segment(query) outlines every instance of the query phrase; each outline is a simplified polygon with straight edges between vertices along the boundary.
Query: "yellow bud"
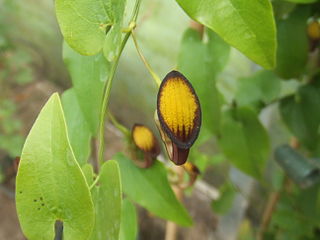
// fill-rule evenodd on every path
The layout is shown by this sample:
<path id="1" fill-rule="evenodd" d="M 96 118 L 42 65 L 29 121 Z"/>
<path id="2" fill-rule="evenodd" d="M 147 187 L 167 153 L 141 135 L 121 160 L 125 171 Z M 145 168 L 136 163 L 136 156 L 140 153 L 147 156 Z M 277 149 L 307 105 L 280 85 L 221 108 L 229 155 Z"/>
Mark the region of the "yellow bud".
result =
<path id="1" fill-rule="evenodd" d="M 308 26 L 307 30 L 309 38 L 313 40 L 319 40 L 320 38 L 320 26 L 318 21 L 314 20 L 308 24 Z"/>
<path id="2" fill-rule="evenodd" d="M 201 122 L 201 110 L 199 100 L 191 84 L 182 74 L 177 71 L 172 71 L 165 77 L 160 86 L 157 99 L 157 115 L 159 122 L 158 127 L 164 141 L 169 142 L 164 138 L 169 138 L 172 143 L 172 147 L 166 148 L 173 151 L 168 152 L 169 156 L 174 163 L 178 165 L 184 164 L 188 156 L 189 149 L 197 138 L 200 130 Z"/>

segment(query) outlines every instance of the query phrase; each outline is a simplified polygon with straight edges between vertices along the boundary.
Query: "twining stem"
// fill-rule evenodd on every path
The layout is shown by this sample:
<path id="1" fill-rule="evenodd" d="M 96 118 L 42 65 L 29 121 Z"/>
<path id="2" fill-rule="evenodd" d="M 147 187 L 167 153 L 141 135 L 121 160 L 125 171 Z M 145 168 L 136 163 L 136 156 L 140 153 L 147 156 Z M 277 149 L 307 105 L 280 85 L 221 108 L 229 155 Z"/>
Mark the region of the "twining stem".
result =
<path id="1" fill-rule="evenodd" d="M 98 158 L 98 162 L 100 166 L 103 164 L 104 160 L 103 161 L 104 152 L 105 138 L 104 134 L 105 120 L 108 103 L 109 101 L 112 84 L 117 67 L 123 50 L 131 34 L 133 29 L 135 26 L 135 22 L 137 18 L 139 10 L 141 0 L 136 0 L 134 9 L 129 26 L 131 27 L 131 30 L 126 33 L 124 38 L 121 43 L 119 52 L 118 53 L 111 67 L 107 82 L 104 89 L 104 93 L 103 97 L 101 110 L 100 114 L 99 135 L 99 145 Z"/>
<path id="2" fill-rule="evenodd" d="M 142 53 L 137 42 L 137 40 L 134 32 L 132 32 L 132 38 L 134 42 L 134 44 L 138 53 L 138 54 L 148 70 L 150 74 L 155 81 L 158 87 L 160 87 L 161 81 L 158 75 L 153 70 L 150 65 L 145 58 Z"/>

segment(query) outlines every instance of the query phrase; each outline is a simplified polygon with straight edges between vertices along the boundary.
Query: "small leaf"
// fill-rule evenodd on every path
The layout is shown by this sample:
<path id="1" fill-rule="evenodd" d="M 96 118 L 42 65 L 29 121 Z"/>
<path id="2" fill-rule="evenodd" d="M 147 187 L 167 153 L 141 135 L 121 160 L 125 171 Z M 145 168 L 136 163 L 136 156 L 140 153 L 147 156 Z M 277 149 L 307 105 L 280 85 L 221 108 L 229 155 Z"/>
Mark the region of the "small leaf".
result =
<path id="1" fill-rule="evenodd" d="M 279 96 L 281 89 L 281 81 L 272 71 L 261 70 L 249 77 L 241 78 L 239 79 L 238 84 L 236 95 L 236 100 L 238 105 L 242 106 L 249 105 L 256 105 L 260 102 L 264 102 L 266 104 L 277 98 Z"/>
<path id="2" fill-rule="evenodd" d="M 53 94 L 41 111 L 28 136 L 24 146 L 18 171 L 16 182 L 16 201 L 18 217 L 23 231 L 27 238 L 31 240 L 36 239 L 50 240 L 54 239 L 54 226 L 57 219 L 63 222 L 63 234 L 65 239 L 81 239 L 86 240 L 90 236 L 94 222 L 94 209 L 87 183 L 75 158 L 68 140 L 66 125 L 61 104 L 58 94 Z"/>
<path id="3" fill-rule="evenodd" d="M 63 53 L 64 61 L 68 69 L 72 79 L 73 87 L 77 97 L 79 104 L 84 116 L 90 127 L 92 134 L 95 135 L 97 131 L 99 120 L 104 85 L 104 81 L 106 81 L 108 74 L 108 69 L 110 65 L 103 56 L 101 53 L 95 56 L 83 56 L 79 54 L 73 50 L 66 44 L 64 44 Z"/>
<path id="4" fill-rule="evenodd" d="M 285 145 L 277 148 L 275 152 L 275 158 L 276 160 L 286 173 L 294 182 L 298 184 L 302 187 L 306 188 L 311 186 L 320 181 L 320 168 L 316 166 L 315 162 L 309 159 L 305 158 L 289 146 Z"/>
<path id="5" fill-rule="evenodd" d="M 264 168 L 270 149 L 268 136 L 266 131 L 260 122 L 255 112 L 247 108 L 244 107 L 236 109 L 232 109 L 226 112 L 223 119 L 221 133 L 221 138 L 219 139 L 219 143 L 224 153 L 231 162 L 231 163 L 244 172 L 256 178 L 261 178 L 263 173 Z"/>
<path id="6" fill-rule="evenodd" d="M 121 37 L 121 29 L 124 12 L 124 7 L 127 0 L 119 0 L 117 1 L 111 0 L 93 1 L 81 0 L 57 0 L 55 3 L 57 18 L 64 38 L 73 49 L 83 55 L 95 55 L 101 51 L 106 46 L 105 41 L 108 47 L 111 42 L 112 44 L 107 51 L 116 51 L 119 36 Z M 115 30 L 110 31 L 107 34 L 107 29 L 111 27 Z"/>
<path id="7" fill-rule="evenodd" d="M 118 154 L 113 157 L 119 163 L 124 193 L 128 196 L 129 199 L 144 207 L 157 216 L 177 223 L 183 226 L 191 226 L 192 221 L 186 210 L 176 198 L 169 184 L 166 171 L 163 165 L 158 160 L 149 169 L 142 169 L 137 167 L 127 158 L 123 154 Z"/>
<path id="8" fill-rule="evenodd" d="M 268 69 L 275 67 L 276 40 L 276 34 L 272 8 L 269 0 L 262 0 L 258 1 L 254 0 L 249 0 L 245 1 L 241 0 L 203 0 L 200 2 L 196 0 L 176 0 L 179 4 L 190 17 L 202 24 L 210 28 L 218 34 L 223 39 L 228 43 L 239 50 L 255 62 Z"/>
<path id="9" fill-rule="evenodd" d="M 201 38 L 200 33 L 191 28 L 186 30 L 183 36 L 178 61 L 178 69 L 185 74 L 185 76 L 189 79 L 196 91 L 200 100 L 203 115 L 202 134 L 206 130 L 216 134 L 218 131 L 220 126 L 221 102 L 218 91 L 216 87 L 216 76 L 222 71 L 228 60 L 230 48 L 222 39 L 209 29 L 207 29 L 206 33 L 208 37 L 208 41 L 206 42 Z"/>
<path id="10" fill-rule="evenodd" d="M 307 62 L 309 45 L 307 35 L 307 20 L 309 16 L 310 8 L 302 6 L 296 8 L 293 12 L 291 12 L 288 18 L 278 21 L 277 24 L 278 34 L 277 32 L 278 40 L 277 61 L 277 65 L 275 71 L 281 78 L 289 79 L 292 78 L 298 78 L 302 73 L 304 69 Z"/>
<path id="11" fill-rule="evenodd" d="M 288 96 L 281 101 L 279 107 L 282 118 L 285 123 L 289 129 L 299 140 L 302 143 L 311 150 L 314 151 L 319 148 L 320 140 L 319 130 L 320 122 L 320 114 L 318 110 L 320 103 L 320 87 L 318 83 L 313 83 L 315 84 L 310 84 L 300 87 L 295 95 Z"/>
<path id="12" fill-rule="evenodd" d="M 220 192 L 221 195 L 220 198 L 212 202 L 212 208 L 215 214 L 223 215 L 227 213 L 231 208 L 234 201 L 234 200 L 236 193 L 233 186 L 232 187 L 231 183 L 226 183 L 221 187 Z"/>
<path id="13" fill-rule="evenodd" d="M 102 165 L 99 176 L 98 185 L 91 190 L 95 207 L 96 217 L 94 229 L 91 236 L 90 240 L 118 240 L 119 236 L 121 217 L 122 192 L 121 187 L 120 174 L 118 165 L 117 161 L 109 160 Z"/>
<path id="14" fill-rule="evenodd" d="M 91 150 L 90 146 L 90 142 L 92 135 L 89 127 L 80 108 L 74 89 L 69 89 L 63 93 L 62 98 L 62 104 L 64 109 L 66 121 L 67 123 L 70 142 L 76 158 L 80 166 L 84 165 L 87 161 L 90 155 Z"/>
<path id="15" fill-rule="evenodd" d="M 121 223 L 120 231 L 120 235 L 119 239 L 122 240 L 136 240 L 137 236 L 138 227 L 137 224 L 137 214 L 135 206 L 128 200 L 124 199 L 122 203 Z"/>

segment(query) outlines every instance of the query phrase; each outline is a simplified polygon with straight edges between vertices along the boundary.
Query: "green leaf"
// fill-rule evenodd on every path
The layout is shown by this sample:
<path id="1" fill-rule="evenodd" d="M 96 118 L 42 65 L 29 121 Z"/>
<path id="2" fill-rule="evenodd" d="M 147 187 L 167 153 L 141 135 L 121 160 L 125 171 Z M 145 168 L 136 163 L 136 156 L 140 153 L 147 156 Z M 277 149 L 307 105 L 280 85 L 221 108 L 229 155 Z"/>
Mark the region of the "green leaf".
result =
<path id="1" fill-rule="evenodd" d="M 94 222 L 94 209 L 87 183 L 75 158 L 68 140 L 66 125 L 61 104 L 58 94 L 53 94 L 41 111 L 26 140 L 23 150 L 16 180 L 16 203 L 18 215 L 22 229 L 26 237 L 31 240 L 40 238 L 51 240 L 54 238 L 54 226 L 57 219 L 63 222 L 63 234 L 65 239 L 81 239 L 86 240 L 91 233 Z"/>
<path id="2" fill-rule="evenodd" d="M 319 132 L 320 120 L 320 114 L 319 110 L 320 102 L 320 87 L 318 83 L 313 83 L 315 84 L 310 84 L 300 87 L 295 95 L 289 96 L 282 100 L 279 105 L 281 116 L 283 120 L 289 129 L 299 140 L 302 143 L 311 150 L 314 151 L 319 148 L 320 138 Z"/>
<path id="3" fill-rule="evenodd" d="M 317 205 L 319 189 L 319 185 L 316 185 L 306 190 L 302 190 L 295 188 L 289 193 L 282 193 L 281 197 L 278 202 L 276 210 L 274 211 L 271 223 L 271 227 L 277 235 L 277 239 L 298 239 L 296 240 L 305 239 L 319 239 L 313 235 L 317 233 L 313 230 L 318 227 L 319 223 L 319 216 L 317 213 Z M 282 238 L 278 237 L 281 236 Z"/>
<path id="4" fill-rule="evenodd" d="M 241 106 L 258 104 L 260 102 L 264 102 L 265 104 L 269 103 L 280 95 L 281 87 L 281 80 L 271 71 L 262 70 L 253 74 L 252 76 L 239 79 L 237 88 L 236 97 L 237 104 Z"/>
<path id="5" fill-rule="evenodd" d="M 232 206 L 236 193 L 233 186 L 232 187 L 231 183 L 225 183 L 220 190 L 220 193 L 221 195 L 219 199 L 212 202 L 212 208 L 215 214 L 225 215 Z"/>
<path id="6" fill-rule="evenodd" d="M 274 14 L 276 19 L 279 18 L 284 18 L 289 15 L 291 11 L 293 11 L 296 6 L 296 4 L 288 2 L 281 0 L 276 0 L 272 1 L 272 2 Z"/>
<path id="7" fill-rule="evenodd" d="M 118 240 L 119 236 L 121 217 L 122 192 L 121 187 L 120 174 L 118 165 L 117 161 L 109 160 L 102 165 L 99 176 L 98 185 L 94 186 L 92 190 L 92 197 L 94 202 L 96 215 L 95 225 L 90 239 L 93 240 Z"/>
<path id="8" fill-rule="evenodd" d="M 87 182 L 88 186 L 91 186 L 93 184 L 94 178 L 94 174 L 92 165 L 87 163 L 82 166 L 82 171 L 84 175 Z"/>
<path id="9" fill-rule="evenodd" d="M 143 169 L 139 168 L 129 159 L 122 154 L 117 154 L 113 157 L 119 163 L 124 193 L 128 196 L 129 199 L 144 207 L 157 216 L 177 223 L 183 226 L 191 226 L 192 221 L 186 210 L 176 198 L 169 184 L 167 177 L 167 173 L 162 163 L 156 161 L 149 169 Z"/>
<path id="10" fill-rule="evenodd" d="M 55 3 L 57 18 L 64 38 L 73 49 L 83 55 L 94 55 L 100 52 L 105 45 L 105 41 L 112 44 L 115 38 L 118 43 L 118 38 L 121 34 L 121 30 L 126 0 L 117 0 L 119 1 L 111 0 L 94 1 L 80 0 L 57 0 Z M 118 33 L 110 35 L 108 30 L 111 26 Z"/>
<path id="11" fill-rule="evenodd" d="M 309 16 L 310 9 L 304 6 L 300 6 L 295 9 L 286 19 L 280 20 L 277 23 L 278 48 L 277 53 L 277 65 L 275 71 L 281 78 L 289 79 L 292 78 L 298 78 L 302 74 L 304 69 L 307 62 L 309 45 L 306 31 L 307 25 L 307 20 Z"/>
<path id="12" fill-rule="evenodd" d="M 319 0 L 284 0 L 288 2 L 298 3 L 305 4 L 317 2 Z"/>
<path id="13" fill-rule="evenodd" d="M 256 178 L 261 178 L 263 173 L 264 168 L 270 149 L 268 136 L 266 131 L 260 122 L 255 112 L 249 108 L 241 107 L 243 108 L 232 109 L 226 112 L 225 112 L 222 123 L 221 136 L 219 143 L 224 153 L 231 162 L 233 164 L 242 171 Z"/>
<path id="14" fill-rule="evenodd" d="M 222 71 L 228 60 L 230 48 L 222 39 L 209 29 L 206 31 L 208 38 L 206 42 L 201 37 L 199 32 L 191 28 L 186 30 L 183 36 L 181 46 L 178 62 L 178 68 L 188 79 L 193 85 L 200 100 L 202 111 L 202 117 L 203 121 L 202 128 L 208 130 L 213 133 L 217 133 L 219 129 L 221 110 L 221 102 L 215 80 L 217 75 Z"/>
<path id="15" fill-rule="evenodd" d="M 90 142 L 92 135 L 89 127 L 80 108 L 74 89 L 69 89 L 63 93 L 62 98 L 62 103 L 68 128 L 68 134 L 70 142 L 76 158 L 80 166 L 84 165 L 87 161 L 90 155 Z"/>
<path id="16" fill-rule="evenodd" d="M 228 43 L 243 53 L 253 61 L 268 69 L 275 67 L 276 42 L 276 34 L 272 8 L 269 0 L 249 0 L 245 1 L 241 0 L 203 0 L 200 2 L 197 0 L 176 0 L 179 4 L 190 17 L 202 24 L 210 28 L 218 34 L 223 39 Z"/>
<path id="17" fill-rule="evenodd" d="M 316 184 L 320 179 L 319 167 L 315 164 L 317 163 L 313 161 L 304 157 L 289 146 L 287 145 L 277 147 L 274 155 L 277 162 L 282 167 L 286 174 L 288 176 L 297 184 L 304 188 L 306 188 Z"/>
<path id="18" fill-rule="evenodd" d="M 101 53 L 95 56 L 83 56 L 74 51 L 66 44 L 64 44 L 63 53 L 64 61 L 68 69 L 72 79 L 73 87 L 77 97 L 79 104 L 84 116 L 90 127 L 92 134 L 95 135 L 99 124 L 99 119 L 102 99 L 103 93 L 104 83 L 107 78 L 110 64 L 105 59 Z"/>
<path id="19" fill-rule="evenodd" d="M 137 215 L 135 206 L 128 200 L 124 199 L 122 203 L 121 223 L 120 231 L 120 235 L 119 239 L 122 240 L 136 240 L 137 236 Z"/>

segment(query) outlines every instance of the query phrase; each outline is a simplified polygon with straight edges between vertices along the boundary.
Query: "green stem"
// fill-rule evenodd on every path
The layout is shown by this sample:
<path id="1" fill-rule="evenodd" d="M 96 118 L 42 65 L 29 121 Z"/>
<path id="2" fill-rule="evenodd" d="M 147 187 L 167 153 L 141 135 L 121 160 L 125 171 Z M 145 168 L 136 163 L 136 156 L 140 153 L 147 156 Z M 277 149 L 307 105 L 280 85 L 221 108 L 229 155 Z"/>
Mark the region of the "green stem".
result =
<path id="1" fill-rule="evenodd" d="M 96 185 L 100 178 L 100 176 L 99 174 L 91 185 L 90 184 L 89 190 L 91 191 L 92 188 Z"/>
<path id="2" fill-rule="evenodd" d="M 139 10 L 139 8 L 141 0 L 136 0 L 136 1 L 132 17 L 129 26 L 132 28 L 131 31 L 127 32 L 120 46 L 120 49 L 112 65 L 107 82 L 105 87 L 104 92 L 102 103 L 100 118 L 99 131 L 99 142 L 98 161 L 100 166 L 103 164 L 104 160 L 103 161 L 104 152 L 105 138 L 104 133 L 105 119 L 108 103 L 109 101 L 112 84 L 117 67 L 123 50 L 131 34 L 133 29 L 135 26 L 135 22 L 137 18 Z"/>
<path id="3" fill-rule="evenodd" d="M 107 114 L 110 120 L 117 129 L 123 133 L 126 137 L 130 135 L 130 132 L 126 127 L 119 123 L 110 111 L 108 111 Z"/>
<path id="4" fill-rule="evenodd" d="M 138 54 L 148 70 L 152 77 L 155 81 L 158 87 L 160 87 L 161 81 L 159 77 L 153 70 L 150 65 L 146 60 L 141 51 L 138 45 L 137 40 L 135 36 L 134 32 L 132 32 L 132 38 L 134 42 L 136 49 L 138 53 Z"/>

